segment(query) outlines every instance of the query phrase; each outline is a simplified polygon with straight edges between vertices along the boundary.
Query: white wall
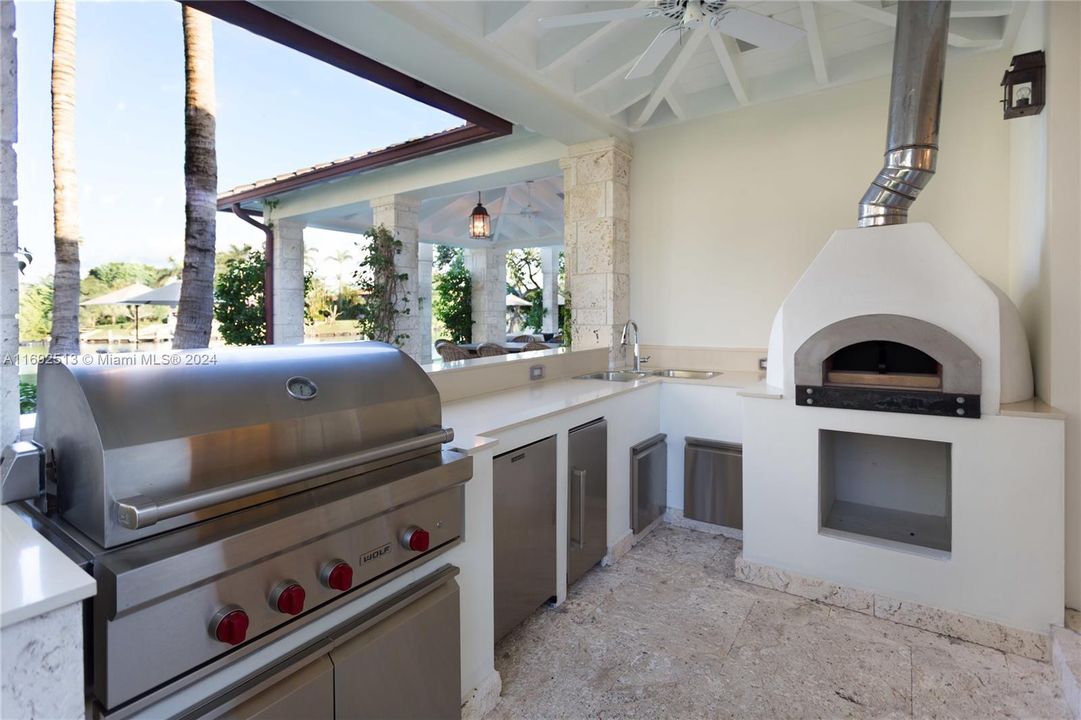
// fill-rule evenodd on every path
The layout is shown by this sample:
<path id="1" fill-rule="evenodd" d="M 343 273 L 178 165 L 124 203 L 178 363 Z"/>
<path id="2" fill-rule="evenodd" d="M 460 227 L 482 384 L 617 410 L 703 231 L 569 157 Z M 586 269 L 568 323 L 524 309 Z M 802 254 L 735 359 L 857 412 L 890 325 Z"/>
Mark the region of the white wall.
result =
<path id="1" fill-rule="evenodd" d="M 1050 358 L 1039 363 L 1049 365 L 1050 376 L 1048 401 L 1067 413 L 1066 442 L 1066 601 L 1070 607 L 1081 608 L 1081 71 L 1081 3 L 1060 1 L 1048 5 L 1048 127 L 1048 199 L 1047 230 L 1049 261 L 1049 317 L 1045 325 L 1049 341 L 1047 349 Z"/>
<path id="2" fill-rule="evenodd" d="M 881 165 L 884 150 L 889 79 L 885 77 L 802 97 L 771 103 L 636 135 L 631 185 L 631 311 L 647 343 L 691 346 L 766 347 L 771 320 L 782 300 L 834 230 L 855 226 L 857 203 Z M 913 208 L 910 219 L 930 221 L 978 272 L 1003 287 L 1008 286 L 1009 130 L 1001 115 L 999 81 L 1011 55 L 1004 51 L 951 59 L 946 71 L 938 173 Z"/>
<path id="3" fill-rule="evenodd" d="M 1047 107 L 1041 115 L 1009 121 L 1010 141 L 1010 295 L 1022 312 L 1032 351 L 1037 395 L 1067 413 L 1065 485 L 1066 545 L 1066 604 L 1081 608 L 1081 72 L 1081 5 L 1066 1 L 1030 4 L 1012 52 L 1021 53 L 1044 48 L 1047 62 Z"/>

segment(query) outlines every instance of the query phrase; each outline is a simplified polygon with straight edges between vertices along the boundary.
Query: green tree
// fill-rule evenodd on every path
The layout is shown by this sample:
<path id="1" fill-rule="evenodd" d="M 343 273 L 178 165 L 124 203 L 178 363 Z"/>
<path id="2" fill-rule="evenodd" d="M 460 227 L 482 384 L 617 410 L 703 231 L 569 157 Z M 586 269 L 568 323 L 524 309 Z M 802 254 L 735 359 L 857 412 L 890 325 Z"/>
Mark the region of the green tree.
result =
<path id="1" fill-rule="evenodd" d="M 535 248 L 510 249 L 506 256 L 508 288 L 509 293 L 530 301 L 531 305 L 522 316 L 523 326 L 538 333 L 542 328 L 544 316 L 541 259 L 539 250 Z"/>
<path id="2" fill-rule="evenodd" d="M 266 343 L 265 308 L 264 304 L 265 290 L 265 259 L 262 251 L 246 245 L 240 248 L 231 248 L 216 280 L 214 314 L 219 323 L 219 332 L 228 345 L 257 345 Z M 313 275 L 306 272 L 304 280 L 306 298 L 311 287 Z M 304 317 L 309 318 L 307 303 Z"/>
<path id="3" fill-rule="evenodd" d="M 88 273 L 87 280 L 92 278 L 98 281 L 108 290 L 116 289 L 133 284 L 140 283 L 152 287 L 158 286 L 163 277 L 163 268 L 142 263 L 126 262 L 109 262 L 92 268 Z"/>
<path id="4" fill-rule="evenodd" d="M 49 338 L 52 322 L 52 310 L 53 298 L 52 277 L 46 277 L 40 282 L 29 285 L 22 285 L 20 289 L 19 308 L 19 322 L 20 340 L 41 340 Z"/>
<path id="5" fill-rule="evenodd" d="M 436 268 L 433 284 L 432 311 L 435 318 L 446 330 L 448 340 L 457 343 L 471 342 L 472 322 L 471 292 L 472 288 L 471 275 L 464 261 L 463 249 L 444 246 L 436 246 L 434 264 Z"/>

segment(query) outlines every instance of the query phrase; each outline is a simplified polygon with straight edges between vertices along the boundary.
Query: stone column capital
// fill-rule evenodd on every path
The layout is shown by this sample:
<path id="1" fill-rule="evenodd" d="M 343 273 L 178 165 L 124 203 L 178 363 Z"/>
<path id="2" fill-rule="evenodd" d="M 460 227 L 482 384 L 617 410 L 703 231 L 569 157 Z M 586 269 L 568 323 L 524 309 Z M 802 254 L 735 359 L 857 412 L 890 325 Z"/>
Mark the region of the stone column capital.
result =
<path id="1" fill-rule="evenodd" d="M 615 137 L 609 137 L 568 146 L 567 153 L 568 157 L 561 160 L 561 167 L 563 167 L 563 162 L 568 159 L 596 153 L 602 153 L 608 151 L 616 151 L 629 158 L 633 156 L 633 145 L 628 141 Z"/>
<path id="2" fill-rule="evenodd" d="M 413 211 L 419 211 L 421 200 L 404 195 L 393 194 L 370 199 L 370 204 L 374 211 L 377 207 L 382 209 L 383 208 L 393 207 L 399 209 Z"/>

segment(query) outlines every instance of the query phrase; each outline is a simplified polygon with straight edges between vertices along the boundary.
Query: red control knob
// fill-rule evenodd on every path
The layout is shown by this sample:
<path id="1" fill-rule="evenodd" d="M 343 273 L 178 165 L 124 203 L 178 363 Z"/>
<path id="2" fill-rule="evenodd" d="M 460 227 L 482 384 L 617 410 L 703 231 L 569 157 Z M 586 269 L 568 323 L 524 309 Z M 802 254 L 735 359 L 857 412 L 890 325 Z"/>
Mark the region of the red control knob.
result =
<path id="1" fill-rule="evenodd" d="M 346 561 L 337 560 L 329 563 L 324 567 L 321 573 L 321 580 L 328 588 L 344 592 L 352 588 L 353 580 L 353 571 L 350 565 Z"/>
<path id="2" fill-rule="evenodd" d="M 275 587 L 270 596 L 270 606 L 279 612 L 290 615 L 296 615 L 303 611 L 304 603 L 306 594 L 302 586 L 294 580 L 286 580 Z"/>
<path id="3" fill-rule="evenodd" d="M 425 530 L 416 526 L 412 526 L 403 533 L 402 540 L 402 545 L 409 550 L 417 552 L 425 552 L 429 549 L 430 543 L 430 534 Z"/>
<path id="4" fill-rule="evenodd" d="M 244 642 L 249 625 L 249 618 L 246 612 L 235 606 L 229 606 L 219 611 L 211 625 L 211 633 L 219 641 L 231 645 L 237 645 Z"/>

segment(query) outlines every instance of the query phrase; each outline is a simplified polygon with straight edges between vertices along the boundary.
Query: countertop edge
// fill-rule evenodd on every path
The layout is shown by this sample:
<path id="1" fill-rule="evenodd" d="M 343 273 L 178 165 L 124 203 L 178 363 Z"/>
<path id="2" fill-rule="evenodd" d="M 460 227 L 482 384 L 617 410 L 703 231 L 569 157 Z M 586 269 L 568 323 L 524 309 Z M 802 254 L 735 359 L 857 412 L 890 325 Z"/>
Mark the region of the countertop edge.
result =
<path id="1" fill-rule="evenodd" d="M 0 596 L 0 628 L 5 628 L 96 595 L 96 581 L 9 508 L 0 508 L 0 530 L 4 536 L 0 550 L 0 576 L 3 586 Z M 43 578 L 54 587 L 41 588 Z M 34 597 L 27 597 L 28 593 L 35 593 Z"/>

